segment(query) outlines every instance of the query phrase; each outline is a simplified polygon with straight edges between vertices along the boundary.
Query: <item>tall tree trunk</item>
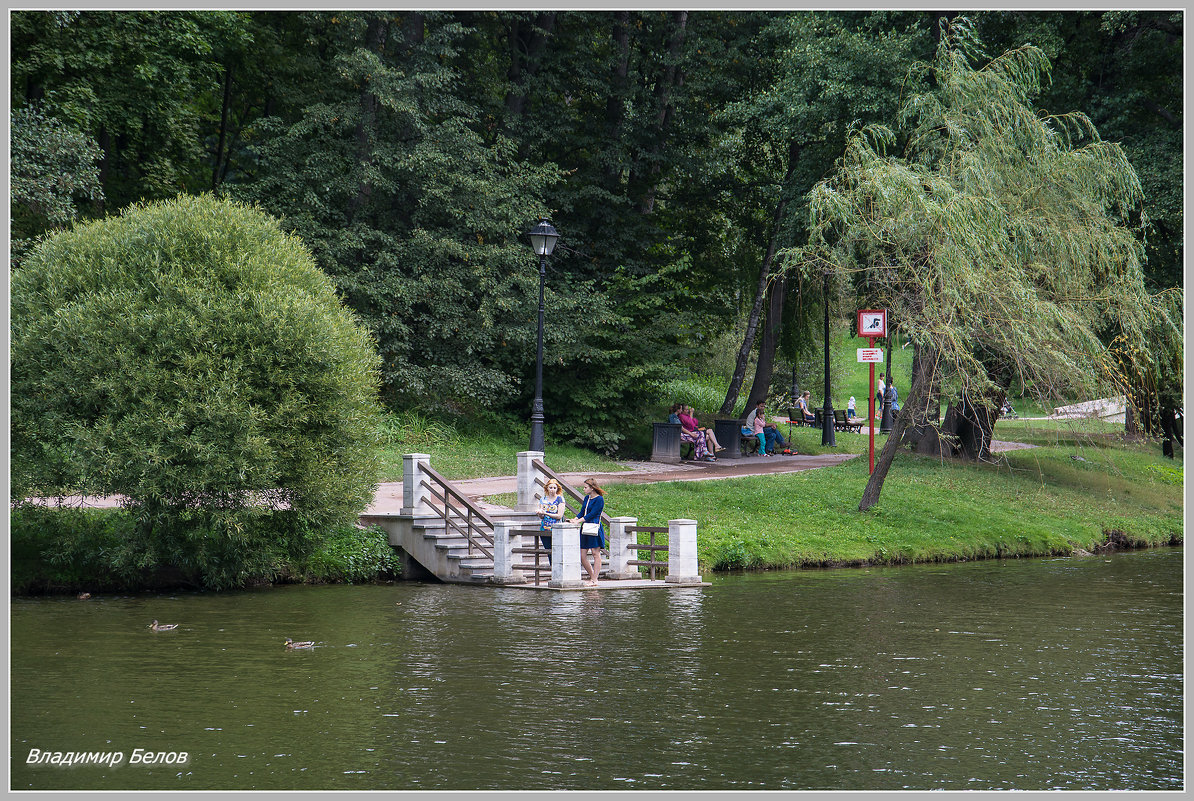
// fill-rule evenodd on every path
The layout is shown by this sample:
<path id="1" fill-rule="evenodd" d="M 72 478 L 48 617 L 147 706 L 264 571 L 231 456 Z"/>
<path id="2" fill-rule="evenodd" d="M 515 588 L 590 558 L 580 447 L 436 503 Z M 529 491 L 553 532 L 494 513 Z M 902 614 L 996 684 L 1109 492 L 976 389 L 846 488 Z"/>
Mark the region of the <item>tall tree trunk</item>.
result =
<path id="1" fill-rule="evenodd" d="M 763 303 L 766 296 L 771 276 L 771 267 L 777 250 L 780 225 L 787 204 L 787 200 L 781 200 L 777 206 L 773 219 L 772 230 L 767 250 L 762 262 L 759 279 L 752 308 L 748 318 L 746 331 L 736 359 L 735 367 L 725 400 L 719 410 L 719 415 L 729 415 L 733 410 L 743 383 L 750 354 L 753 348 Z"/>
<path id="2" fill-rule="evenodd" d="M 679 67 L 679 62 L 686 31 L 688 11 L 676 11 L 671 16 L 675 27 L 669 40 L 667 61 L 663 74 L 656 84 L 655 91 L 656 116 L 649 159 L 647 186 L 640 209 L 643 214 L 650 214 L 653 210 L 661 169 L 662 152 L 667 138 L 673 111 L 671 97 L 672 89 L 683 84 L 683 74 Z"/>
<path id="3" fill-rule="evenodd" d="M 227 135 L 231 95 L 232 69 L 230 65 L 225 69 L 221 118 L 217 147 L 214 160 L 212 176 L 212 191 L 217 190 L 220 181 L 223 156 Z"/>
<path id="4" fill-rule="evenodd" d="M 522 116 L 527 102 L 530 82 L 538 73 L 541 58 L 554 27 L 557 13 L 540 13 L 532 26 L 517 16 L 513 17 L 508 35 L 510 48 L 510 66 L 507 73 L 510 85 L 505 98 L 505 106 L 507 123 Z"/>
<path id="5" fill-rule="evenodd" d="M 620 141 L 623 116 L 623 103 L 628 87 L 630 49 L 629 44 L 629 11 L 619 11 L 614 13 L 611 34 L 616 59 L 613 66 L 611 89 L 606 105 L 605 123 L 607 144 L 612 148 Z M 606 188 L 613 192 L 620 179 L 622 168 L 617 159 L 610 159 L 605 168 Z"/>
<path id="6" fill-rule="evenodd" d="M 927 387 L 932 383 L 929 371 L 923 371 L 918 374 L 914 373 L 908 396 L 901 410 L 896 414 L 892 430 L 876 462 L 875 467 L 864 490 L 859 506 L 859 511 L 866 511 L 878 502 L 884 481 L 903 437 L 904 432 L 912 418 L 914 409 L 923 408 Z"/>
<path id="7" fill-rule="evenodd" d="M 357 158 L 364 176 L 373 158 L 373 152 L 371 141 L 375 133 L 378 98 L 371 90 L 366 79 L 359 100 L 361 111 L 355 132 Z M 384 49 L 388 28 L 388 20 L 378 16 L 370 16 L 365 37 L 364 48 L 378 54 Z M 355 196 L 349 205 L 347 220 L 350 225 L 358 212 L 368 201 L 372 193 L 372 184 L 363 176 Z"/>
<path id="8" fill-rule="evenodd" d="M 725 399 L 719 411 L 719 415 L 729 415 L 734 409 L 744 380 L 749 357 L 754 345 L 761 312 L 771 278 L 771 269 L 778 246 L 779 237 L 787 205 L 789 201 L 783 194 L 794 173 L 799 147 L 793 142 L 789 149 L 788 168 L 780 188 L 781 198 L 777 204 L 773 217 L 767 250 L 762 262 L 755 295 L 743 340 L 736 359 L 735 367 Z"/>
<path id="9" fill-rule="evenodd" d="M 786 297 L 786 277 L 782 276 L 770 283 L 767 314 L 759 344 L 755 375 L 745 408 L 752 410 L 759 400 L 765 400 L 769 393 L 771 379 L 774 367 L 774 359 L 783 322 L 782 316 Z"/>
<path id="10" fill-rule="evenodd" d="M 924 382 L 924 403 L 914 406 L 906 401 L 904 406 L 910 409 L 910 417 L 904 437 L 918 453 L 937 456 L 943 456 L 938 428 L 940 421 L 940 381 L 937 369 L 937 351 L 930 347 L 914 346 L 911 383 Z"/>

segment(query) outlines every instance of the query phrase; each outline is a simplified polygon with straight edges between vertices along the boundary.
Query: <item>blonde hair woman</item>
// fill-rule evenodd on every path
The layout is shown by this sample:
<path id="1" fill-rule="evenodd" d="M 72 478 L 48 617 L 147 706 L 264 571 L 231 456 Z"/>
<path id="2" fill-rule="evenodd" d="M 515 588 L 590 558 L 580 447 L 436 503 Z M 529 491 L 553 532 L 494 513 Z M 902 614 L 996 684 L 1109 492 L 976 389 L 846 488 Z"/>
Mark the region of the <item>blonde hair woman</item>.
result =
<path id="1" fill-rule="evenodd" d="M 548 549 L 547 562 L 551 564 L 551 556 L 552 538 L 550 534 L 552 526 L 557 522 L 563 519 L 566 509 L 565 502 L 559 482 L 554 479 L 549 479 L 545 486 L 545 494 L 540 499 L 537 513 L 541 520 L 540 530 L 545 533 L 537 537 L 541 547 Z"/>
<path id="2" fill-rule="evenodd" d="M 584 481 L 585 494 L 579 514 L 570 522 L 579 523 L 597 523 L 599 532 L 595 535 L 587 535 L 582 532 L 580 536 L 581 564 L 589 577 L 584 586 L 596 586 L 602 563 L 601 550 L 604 545 L 604 529 L 600 519 L 604 508 L 604 492 L 592 478 Z M 592 563 L 585 558 L 586 551 L 593 556 Z"/>

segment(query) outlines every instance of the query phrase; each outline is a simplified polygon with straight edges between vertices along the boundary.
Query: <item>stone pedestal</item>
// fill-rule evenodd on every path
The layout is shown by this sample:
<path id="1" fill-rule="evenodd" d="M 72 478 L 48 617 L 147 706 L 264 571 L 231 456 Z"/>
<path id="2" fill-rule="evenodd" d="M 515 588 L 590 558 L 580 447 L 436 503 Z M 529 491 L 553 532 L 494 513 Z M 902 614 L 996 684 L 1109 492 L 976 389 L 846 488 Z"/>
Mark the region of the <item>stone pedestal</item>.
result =
<path id="1" fill-rule="evenodd" d="M 494 570 L 492 582 L 496 584 L 520 584 L 525 582 L 525 578 L 513 569 L 514 559 L 513 549 L 515 542 L 519 536 L 511 533 L 520 524 L 510 521 L 494 521 Z"/>
<path id="2" fill-rule="evenodd" d="M 429 454 L 403 454 L 403 487 L 402 506 L 399 512 L 404 515 L 413 515 L 429 511 L 426 501 L 428 491 L 423 485 L 422 467 L 429 465 L 430 458 Z"/>
<path id="3" fill-rule="evenodd" d="M 542 461 L 545 453 L 538 451 L 526 451 L 517 453 L 517 477 L 516 490 L 517 494 L 516 509 L 521 512 L 537 512 L 538 504 L 536 495 L 542 495 L 542 489 L 536 484 L 537 470 L 533 465 L 534 460 Z"/>
<path id="4" fill-rule="evenodd" d="M 668 520 L 668 573 L 664 582 L 678 584 L 701 584 L 701 579 L 698 566 L 697 545 L 697 521 L 688 519 Z"/>
<path id="5" fill-rule="evenodd" d="M 552 573 L 548 586 L 557 589 L 582 588 L 579 539 L 580 525 L 573 523 L 560 523 L 552 527 Z"/>
<path id="6" fill-rule="evenodd" d="M 608 578 L 612 580 L 624 580 L 641 579 L 641 574 L 632 566 L 627 564 L 629 560 L 637 558 L 637 551 L 627 547 L 636 542 L 636 534 L 626 530 L 637 525 L 637 518 L 631 517 L 616 517 L 610 519 L 609 536 L 609 547 Z"/>

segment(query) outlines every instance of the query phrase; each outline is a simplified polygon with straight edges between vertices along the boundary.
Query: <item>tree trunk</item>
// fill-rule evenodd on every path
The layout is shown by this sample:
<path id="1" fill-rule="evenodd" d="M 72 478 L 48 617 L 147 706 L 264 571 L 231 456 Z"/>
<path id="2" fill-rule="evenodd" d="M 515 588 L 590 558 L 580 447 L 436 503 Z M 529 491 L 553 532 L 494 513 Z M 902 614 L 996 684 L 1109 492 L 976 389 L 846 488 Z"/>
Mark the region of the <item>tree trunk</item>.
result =
<path id="1" fill-rule="evenodd" d="M 859 505 L 859 511 L 865 511 L 878 503 L 882 487 L 897 450 L 900 446 L 903 434 L 912 418 L 914 409 L 923 408 L 926 391 L 932 380 L 930 371 L 921 371 L 918 375 L 915 371 L 907 399 L 895 418 L 892 430 L 875 464 L 875 468 L 868 481 Z"/>
<path id="2" fill-rule="evenodd" d="M 512 21 L 508 35 L 510 47 L 510 66 L 507 74 L 510 84 L 505 100 L 506 117 L 508 122 L 523 115 L 528 97 L 529 83 L 538 73 L 541 58 L 554 27 L 557 13 L 540 13 L 532 26 L 516 16 Z"/>
<path id="3" fill-rule="evenodd" d="M 683 76 L 678 64 L 685 36 L 688 17 L 688 11 L 677 11 L 672 14 L 675 29 L 669 41 L 667 62 L 662 77 L 657 81 L 655 89 L 655 99 L 657 111 L 652 140 L 648 183 L 640 209 L 643 214 L 652 213 L 661 170 L 660 163 L 672 116 L 671 92 L 675 87 L 683 84 Z"/>
<path id="4" fill-rule="evenodd" d="M 611 91 L 607 99 L 605 121 L 607 141 L 611 147 L 620 142 L 623 112 L 623 102 L 628 86 L 629 62 L 629 11 L 615 12 L 611 36 L 616 56 L 613 73 Z M 612 192 L 620 180 L 621 168 L 616 159 L 611 159 L 605 168 L 607 188 Z"/>
<path id="5" fill-rule="evenodd" d="M 777 204 L 773 217 L 768 247 L 761 266 L 760 275 L 742 346 L 740 347 L 726 397 L 718 413 L 724 416 L 732 413 L 744 380 L 749 357 L 755 341 L 761 310 L 770 282 L 771 268 L 778 246 L 778 240 L 788 200 L 783 194 L 794 173 L 799 149 L 794 142 L 790 147 L 788 168 L 780 188 L 782 197 Z"/>
<path id="6" fill-rule="evenodd" d="M 212 176 L 212 191 L 217 190 L 220 181 L 223 156 L 227 135 L 231 95 L 232 73 L 232 66 L 226 66 L 224 80 L 222 109 L 218 140 L 214 161 Z"/>
<path id="7" fill-rule="evenodd" d="M 734 410 L 744 378 L 749 357 L 754 344 L 762 306 L 767 292 L 771 274 L 771 267 L 777 248 L 780 224 L 788 201 L 783 200 L 777 206 L 773 220 L 772 232 L 766 253 L 762 262 L 759 279 L 743 342 L 738 353 L 734 370 L 726 397 L 719 411 L 720 415 L 728 415 Z"/>
<path id="8" fill-rule="evenodd" d="M 904 407 L 910 409 L 910 417 L 905 434 L 905 438 L 916 452 L 927 455 L 943 456 L 938 429 L 940 421 L 940 380 L 937 371 L 937 352 L 934 348 L 914 346 L 914 352 L 912 370 L 912 383 L 924 382 L 924 403 L 915 405 L 906 402 Z"/>
<path id="9" fill-rule="evenodd" d="M 357 158 L 364 175 L 373 158 L 371 140 L 375 132 L 378 98 L 370 89 L 367 80 L 360 94 L 360 115 L 355 132 Z M 381 17 L 371 16 L 369 20 L 363 48 L 378 53 L 384 48 L 389 23 Z M 362 176 L 356 195 L 348 206 L 347 221 L 350 226 L 358 211 L 368 202 L 372 192 L 372 184 Z"/>
<path id="10" fill-rule="evenodd" d="M 770 384 L 778 341 L 783 322 L 782 315 L 786 297 L 786 277 L 781 277 L 770 283 L 767 314 L 759 344 L 755 375 L 745 408 L 752 410 L 759 400 L 765 400 L 769 394 Z"/>
<path id="11" fill-rule="evenodd" d="M 952 403 L 941 431 L 956 438 L 951 450 L 953 455 L 969 460 L 987 460 L 990 455 L 990 446 L 998 407 L 991 407 L 992 399 L 988 398 L 981 399 L 985 405 L 976 405 L 966 396 Z"/>

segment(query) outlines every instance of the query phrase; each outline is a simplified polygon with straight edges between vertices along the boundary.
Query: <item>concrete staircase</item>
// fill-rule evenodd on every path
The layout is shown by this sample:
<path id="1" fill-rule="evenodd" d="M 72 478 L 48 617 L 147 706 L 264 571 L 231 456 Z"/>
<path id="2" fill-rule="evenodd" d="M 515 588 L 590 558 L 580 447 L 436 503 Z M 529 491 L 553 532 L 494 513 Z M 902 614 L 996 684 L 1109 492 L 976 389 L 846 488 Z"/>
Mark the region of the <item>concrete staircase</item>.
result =
<path id="1" fill-rule="evenodd" d="M 404 555 L 403 570 L 422 570 L 447 583 L 488 583 L 493 575 L 494 559 L 483 552 L 445 522 L 443 518 L 435 515 L 402 516 L 386 515 L 361 515 L 361 525 L 378 525 L 387 531 L 390 545 Z M 521 528 L 538 528 L 538 518 L 534 513 L 511 512 L 491 512 L 490 519 L 513 521 Z M 533 547 L 534 534 L 519 535 L 516 547 Z M 533 565 L 533 556 L 524 554 L 520 560 L 524 564 Z M 525 574 L 527 581 L 533 582 L 533 570 L 519 571 Z M 462 529 L 466 527 L 464 520 L 451 518 Z M 545 572 L 540 579 L 545 582 L 550 576 Z"/>

